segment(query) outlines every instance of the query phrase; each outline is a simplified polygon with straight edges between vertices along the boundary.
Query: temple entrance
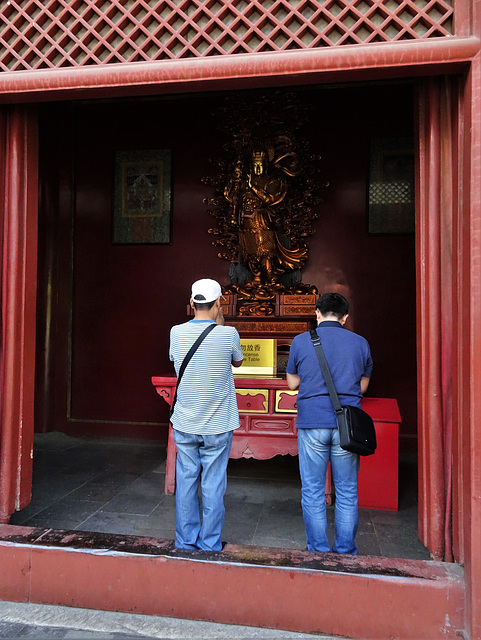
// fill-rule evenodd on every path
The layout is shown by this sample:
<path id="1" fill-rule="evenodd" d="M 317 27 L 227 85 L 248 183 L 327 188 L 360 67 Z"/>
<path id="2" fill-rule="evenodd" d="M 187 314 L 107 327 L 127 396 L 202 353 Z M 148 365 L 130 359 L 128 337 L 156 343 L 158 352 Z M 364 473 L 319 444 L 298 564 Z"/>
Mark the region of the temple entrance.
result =
<path id="1" fill-rule="evenodd" d="M 470 499 L 461 492 L 462 472 L 451 476 L 451 462 L 459 464 L 463 434 L 468 424 L 464 399 L 470 396 L 468 372 L 470 360 L 464 357 L 470 337 L 470 314 L 460 317 L 452 316 L 454 288 L 465 291 L 470 271 L 469 254 L 461 251 L 470 243 L 462 203 L 452 202 L 453 190 L 463 187 L 466 174 L 462 169 L 463 150 L 467 144 L 469 113 L 463 102 L 463 78 L 433 78 L 416 83 L 417 94 L 414 102 L 417 106 L 416 133 L 419 137 L 419 192 L 422 196 L 417 204 L 416 250 L 419 258 L 416 265 L 416 285 L 412 289 L 418 316 L 417 329 L 413 334 L 418 342 L 417 354 L 420 401 L 419 405 L 420 427 L 417 434 L 421 441 L 419 466 L 421 491 L 419 497 L 422 502 L 419 509 L 422 539 L 436 558 L 449 558 L 444 550 L 453 548 L 456 562 L 463 562 L 465 540 L 460 540 L 461 512 L 455 511 L 453 516 L 454 546 L 446 537 L 450 532 L 443 522 L 449 522 L 451 483 L 457 500 Z M 50 171 L 51 183 L 43 182 L 39 221 L 40 243 L 37 345 L 44 345 L 45 350 L 37 352 L 37 371 L 36 420 L 40 436 L 58 431 L 71 437 L 84 437 L 93 435 L 97 438 L 123 435 L 152 438 L 152 428 L 159 435 L 164 424 L 157 414 L 155 419 L 140 422 L 127 412 L 127 420 L 113 419 L 102 402 L 103 411 L 78 412 L 88 404 L 85 398 L 76 397 L 79 380 L 86 382 L 88 374 L 78 365 L 86 362 L 93 354 L 79 350 L 102 325 L 99 319 L 105 310 L 101 300 L 97 300 L 97 313 L 87 314 L 92 321 L 85 324 L 82 314 L 90 304 L 77 266 L 93 264 L 98 277 L 110 277 L 110 289 L 104 284 L 102 290 L 115 298 L 117 306 L 110 309 L 111 317 L 118 314 L 122 299 L 114 281 L 121 270 L 118 264 L 111 263 L 114 248 L 122 248 L 123 268 L 129 273 L 141 266 L 151 275 L 155 285 L 162 276 L 168 294 L 176 292 L 179 282 L 168 282 L 164 272 L 159 275 L 151 254 L 137 255 L 138 245 L 129 256 L 132 245 L 113 245 L 108 249 L 109 259 L 102 263 L 95 246 L 86 247 L 87 227 L 96 232 L 89 237 L 93 244 L 110 236 L 111 227 L 99 213 L 98 204 L 112 201 L 105 194 L 102 177 L 98 178 L 94 171 L 108 165 L 106 156 L 96 160 L 93 167 L 87 161 L 78 172 L 78 149 L 72 142 L 77 140 L 78 122 L 82 119 L 77 108 L 94 109 L 96 118 L 83 118 L 93 131 L 105 131 L 106 116 L 100 120 L 98 108 L 102 107 L 112 115 L 112 104 L 79 103 L 74 106 L 62 104 L 50 105 L 41 116 L 41 148 L 46 164 L 40 163 L 41 173 Z M 26 504 L 18 499 L 20 488 L 24 495 L 28 487 L 28 464 L 22 465 L 29 452 L 24 445 L 27 432 L 20 434 L 21 443 L 16 443 L 17 433 L 11 429 L 2 434 L 2 459 L 9 465 L 2 479 L 2 509 L 6 505 L 12 494 L 16 489 L 16 504 Z M 452 611 L 462 611 L 463 582 L 462 565 L 419 562 L 410 578 L 418 571 L 430 579 L 441 573 L 447 590 L 457 587 L 458 606 L 451 600 Z M 35 124 L 30 117 L 22 119 L 23 109 L 15 109 L 8 123 L 12 125 L 9 140 L 19 153 L 10 162 L 12 180 L 19 165 L 28 170 L 25 179 L 31 174 L 33 153 L 21 149 L 21 128 L 30 136 L 29 126 Z M 178 195 L 181 228 L 180 243 L 187 246 L 187 240 L 192 240 L 191 225 L 199 222 L 188 215 L 188 200 L 182 190 Z M 20 205 L 20 212 L 26 215 L 21 220 L 18 229 L 12 226 L 11 233 L 28 229 L 27 240 L 20 238 L 22 247 L 36 246 L 34 234 L 26 223 L 30 209 Z M 45 151 L 50 140 L 56 140 L 58 148 L 71 150 L 70 163 L 51 158 Z M 356 185 L 360 184 L 347 164 L 345 176 L 351 178 L 350 187 L 339 202 L 358 203 Z M 146 285 L 134 296 L 127 277 L 122 295 L 127 294 L 127 302 L 139 302 L 147 290 Z M 12 269 L 19 265 L 13 250 L 16 246 L 8 237 L 5 246 L 12 258 Z M 19 296 L 11 298 L 20 312 L 23 324 L 30 308 L 21 306 Z M 414 604 L 418 599 L 416 582 L 408 580 L 406 585 Z M 88 197 L 80 187 L 83 181 L 94 186 L 97 198 Z M 20 531 L 15 527 L 3 527 L 6 540 L 17 537 Z M 366 595 L 371 589 L 371 582 L 368 578 L 357 582 L 361 592 Z M 52 531 L 51 545 L 63 544 L 62 532 Z M 190 156 L 184 149 L 187 133 L 183 130 L 180 139 L 184 144 L 179 166 Z M 404 571 L 403 562 L 393 560 L 387 570 Z M 124 388 L 125 380 L 121 375 L 114 379 L 116 393 Z M 169 250 L 169 244 L 150 248 L 156 256 Z M 439 444 L 439 424 L 443 427 L 443 448 L 433 448 L 434 439 Z M 13 328 L 12 317 L 18 318 L 7 304 L 7 327 Z M 185 314 L 185 303 L 181 303 L 176 311 L 169 306 L 168 314 Z M 211 261 L 206 250 L 206 263 L 212 268 L 214 277 L 221 278 L 215 271 L 216 259 Z M 372 560 L 359 563 L 351 567 L 356 572 L 362 571 Z M 423 587 L 429 587 L 430 598 L 434 599 L 439 590 L 424 582 Z M 25 376 L 15 370 L 12 384 L 17 380 L 29 382 Z M 372 566 L 383 588 L 391 588 L 391 582 L 383 580 Z M 18 457 L 8 456 L 12 448 L 23 446 Z M 90 386 L 98 400 L 97 377 Z M 3 424 L 10 428 L 15 422 L 9 414 Z M 372 263 L 385 268 L 387 261 L 376 261 L 370 253 Z M 182 609 L 181 615 L 198 616 L 198 612 Z M 10 191 L 6 202 L 11 206 L 17 202 Z M 160 611 L 148 604 L 141 609 L 146 612 Z M 10 341 L 7 356 L 18 352 Z M 79 531 L 78 544 L 90 536 Z M 127 346 L 127 357 L 131 355 L 130 342 L 123 341 L 122 347 Z M 181 278 L 187 288 L 191 280 L 185 273 Z M 109 341 L 100 342 L 104 353 L 113 353 L 105 348 Z M 16 486 L 17 470 L 22 472 L 21 482 Z M 116 560 L 111 566 L 116 576 L 119 565 Z M 34 567 L 36 576 L 41 574 L 42 565 Z M 82 207 L 85 214 L 85 221 L 78 215 Z M 7 389 L 9 397 L 21 397 Z M 342 576 L 342 584 L 350 584 L 350 580 Z M 87 146 L 92 140 L 84 136 L 83 141 Z M 21 358 L 22 367 L 28 364 L 27 358 Z M 445 611 L 445 606 L 440 603 L 436 610 Z M 97 283 L 93 275 L 86 283 Z M 451 372 L 457 377 L 454 382 L 449 379 Z M 108 394 L 113 404 L 114 389 Z M 66 135 L 59 143 L 59 131 Z M 78 602 L 86 602 L 83 592 Z M 195 238 L 199 237 L 199 228 L 195 228 Z M 158 546 L 154 545 L 152 553 L 158 553 Z M 137 557 L 131 566 L 138 568 Z M 350 255 L 350 251 L 344 248 L 343 255 Z M 378 324 L 390 319 L 385 315 Z M 139 323 L 137 328 L 145 329 L 145 324 Z M 127 402 L 122 397 L 122 406 L 128 406 Z M 138 143 L 136 135 L 131 148 Z M 179 182 L 185 187 L 185 176 Z M 141 405 L 145 416 L 147 405 Z M 124 544 L 123 535 L 117 543 Z M 87 135 L 88 126 L 81 129 Z M 347 564 L 343 572 L 350 573 Z M 118 602 L 106 605 L 118 607 Z M 358 89 L 345 86 L 343 90 Z M 102 367 L 109 364 L 102 359 Z M 449 174 L 451 181 L 443 180 Z M 407 318 L 404 304 L 402 311 Z M 21 334 L 31 338 L 28 332 Z M 25 425 L 34 424 L 26 420 Z M 31 275 L 32 269 L 25 271 Z"/>
<path id="2" fill-rule="evenodd" d="M 227 263 L 219 259 L 207 230 L 214 224 L 201 200 L 208 194 L 202 178 L 210 172 L 210 159 L 215 156 L 216 124 L 210 114 L 223 103 L 223 93 L 173 98 L 124 101 L 61 103 L 40 107 L 40 179 L 41 183 L 36 403 L 36 426 L 39 444 L 44 434 L 59 433 L 69 438 L 130 438 L 166 442 L 166 409 L 150 383 L 150 376 L 169 372 L 167 349 L 169 326 L 185 319 L 189 285 L 202 271 L 228 285 Z M 353 329 L 369 338 L 376 365 L 370 395 L 396 398 L 401 410 L 400 453 L 406 464 L 401 464 L 401 482 L 413 484 L 412 463 L 416 455 L 416 359 L 414 235 L 410 227 L 381 226 L 368 202 L 369 188 L 382 154 L 398 150 L 413 136 L 413 93 L 411 83 L 299 89 L 297 95 L 311 110 L 308 133 L 311 145 L 322 157 L 321 170 L 328 186 L 323 189 L 310 245 L 310 258 L 303 271 L 303 281 L 316 285 L 320 291 L 340 286 L 352 302 Z M 134 235 L 126 241 L 115 236 L 115 153 L 168 149 L 172 159 L 171 193 L 173 214 L 160 241 L 149 243 Z M 290 460 L 250 465 L 261 478 L 274 466 L 281 476 L 293 476 Z M 239 461 L 237 473 L 252 474 L 248 461 Z M 194 244 L 199 261 L 186 260 Z M 416 518 L 412 517 L 412 533 L 415 540 Z"/>
<path id="3" fill-rule="evenodd" d="M 212 171 L 209 160 L 216 155 L 216 122 L 209 116 L 222 100 L 223 93 L 177 98 L 47 105 L 40 108 L 40 159 L 42 192 L 40 207 L 38 317 L 36 407 L 36 431 L 41 432 L 56 430 L 71 435 L 118 436 L 166 438 L 167 410 L 154 391 L 150 377 L 171 372 L 167 354 L 169 326 L 185 320 L 190 283 L 199 271 L 210 273 L 224 285 L 229 284 L 228 264 L 219 258 L 208 229 L 216 225 L 202 199 L 210 192 L 201 180 Z M 370 167 L 383 152 L 378 145 L 413 137 L 413 97 L 411 84 L 298 89 L 305 102 L 313 106 L 308 131 L 312 148 L 320 151 L 322 175 L 328 185 L 320 191 L 321 200 L 309 245 L 309 259 L 302 271 L 302 280 L 322 290 L 340 286 L 351 301 L 353 330 L 367 337 L 377 358 L 377 370 L 368 393 L 375 397 L 396 397 L 402 416 L 400 439 L 402 453 L 416 453 L 416 357 L 414 233 L 390 227 L 380 228 L 368 213 Z M 127 242 L 115 240 L 115 152 L 150 148 L 171 150 L 172 162 L 171 192 L 173 213 L 167 236 L 160 242 L 137 241 L 140 231 Z M 197 261 L 186 258 L 195 244 Z M 404 312 L 411 305 L 413 314 Z"/>

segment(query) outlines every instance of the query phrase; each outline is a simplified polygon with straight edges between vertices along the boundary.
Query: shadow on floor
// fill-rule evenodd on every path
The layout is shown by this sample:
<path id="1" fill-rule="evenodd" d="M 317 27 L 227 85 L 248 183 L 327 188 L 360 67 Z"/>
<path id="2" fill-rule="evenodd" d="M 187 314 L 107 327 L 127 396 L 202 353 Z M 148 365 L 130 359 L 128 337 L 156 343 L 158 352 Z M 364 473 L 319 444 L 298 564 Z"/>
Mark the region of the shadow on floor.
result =
<path id="1" fill-rule="evenodd" d="M 34 448 L 32 501 L 28 507 L 12 515 L 11 524 L 174 539 L 175 498 L 164 494 L 166 443 L 139 440 L 74 438 L 61 433 L 36 434 Z M 297 457 L 277 456 L 267 461 L 239 459 L 229 461 L 227 490 L 225 499 L 226 513 L 222 539 L 230 543 L 299 549 L 305 549 L 305 533 L 300 502 L 300 484 Z M 400 460 L 400 477 L 399 512 L 360 509 L 359 531 L 356 539 L 359 554 L 396 558 L 429 559 L 429 553 L 419 540 L 417 532 L 417 466 L 414 460 Z M 328 507 L 328 519 L 331 538 L 333 533 L 333 507 Z"/>

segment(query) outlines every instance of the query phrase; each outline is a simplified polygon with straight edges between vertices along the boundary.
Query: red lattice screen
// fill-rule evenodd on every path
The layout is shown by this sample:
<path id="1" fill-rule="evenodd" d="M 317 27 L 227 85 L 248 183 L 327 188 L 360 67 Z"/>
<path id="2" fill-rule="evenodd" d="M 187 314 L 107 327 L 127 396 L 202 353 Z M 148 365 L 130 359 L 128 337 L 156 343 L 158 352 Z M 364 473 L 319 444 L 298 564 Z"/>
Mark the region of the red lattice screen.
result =
<path id="1" fill-rule="evenodd" d="M 7 71 L 173 59 L 305 49 L 355 44 L 452 36 L 453 8 L 447 0 L 306 0 L 2 0 L 0 11 L 0 70 Z"/>

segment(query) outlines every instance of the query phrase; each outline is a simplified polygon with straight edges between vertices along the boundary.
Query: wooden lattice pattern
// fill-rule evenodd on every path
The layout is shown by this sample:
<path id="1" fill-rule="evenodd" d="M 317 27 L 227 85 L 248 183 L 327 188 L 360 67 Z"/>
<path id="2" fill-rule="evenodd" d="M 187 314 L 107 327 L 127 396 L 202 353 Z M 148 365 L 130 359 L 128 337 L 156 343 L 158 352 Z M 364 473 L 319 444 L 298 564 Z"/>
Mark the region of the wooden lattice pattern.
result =
<path id="1" fill-rule="evenodd" d="M 0 4 L 0 67 L 2 71 L 69 67 L 115 63 L 160 60 L 305 49 L 367 43 L 443 37 L 453 34 L 453 8 L 448 0 L 135 0 L 3 0 Z"/>

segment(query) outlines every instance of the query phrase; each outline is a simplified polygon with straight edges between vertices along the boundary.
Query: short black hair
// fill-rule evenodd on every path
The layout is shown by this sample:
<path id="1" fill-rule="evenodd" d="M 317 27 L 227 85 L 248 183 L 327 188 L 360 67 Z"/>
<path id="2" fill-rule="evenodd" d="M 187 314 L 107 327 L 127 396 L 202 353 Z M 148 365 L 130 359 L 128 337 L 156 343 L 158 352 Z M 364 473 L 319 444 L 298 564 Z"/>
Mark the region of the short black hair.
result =
<path id="1" fill-rule="evenodd" d="M 349 311 L 349 303 L 345 297 L 338 293 L 328 292 L 320 296 L 316 302 L 316 307 L 320 312 L 324 316 L 331 314 L 335 315 L 339 320 L 345 316 Z"/>
<path id="2" fill-rule="evenodd" d="M 199 311 L 200 310 L 210 310 L 214 305 L 216 301 L 215 299 L 214 301 L 208 302 L 197 302 L 193 301 L 195 310 Z"/>

